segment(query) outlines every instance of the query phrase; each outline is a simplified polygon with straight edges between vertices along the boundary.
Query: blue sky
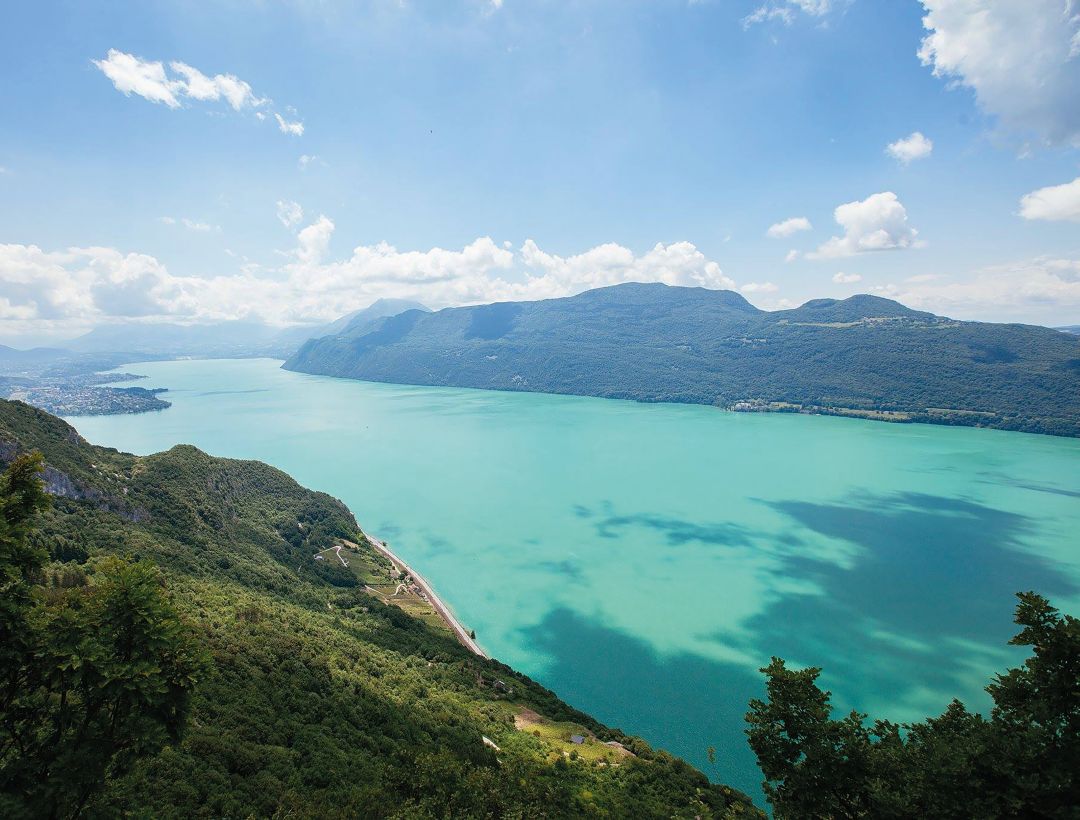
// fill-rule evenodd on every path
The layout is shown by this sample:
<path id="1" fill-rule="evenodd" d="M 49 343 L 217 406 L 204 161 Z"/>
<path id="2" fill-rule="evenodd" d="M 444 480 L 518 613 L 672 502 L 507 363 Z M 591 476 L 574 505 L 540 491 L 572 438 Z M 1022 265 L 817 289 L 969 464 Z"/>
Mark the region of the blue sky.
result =
<path id="1" fill-rule="evenodd" d="M 541 298 L 631 279 L 736 288 L 769 310 L 818 297 L 873 292 L 961 318 L 1059 323 L 1080 322 L 1080 48 L 1080 12 L 1066 0 L 508 0 L 246 1 L 205 3 L 152 0 L 134 3 L 23 3 L 7 9 L 0 45 L 0 340 L 13 343 L 68 337 L 98 323 L 251 319 L 288 323 L 324 320 L 387 295 L 417 298 L 433 307 L 511 298 Z M 769 237 L 769 228 L 791 219 L 792 233 Z"/>

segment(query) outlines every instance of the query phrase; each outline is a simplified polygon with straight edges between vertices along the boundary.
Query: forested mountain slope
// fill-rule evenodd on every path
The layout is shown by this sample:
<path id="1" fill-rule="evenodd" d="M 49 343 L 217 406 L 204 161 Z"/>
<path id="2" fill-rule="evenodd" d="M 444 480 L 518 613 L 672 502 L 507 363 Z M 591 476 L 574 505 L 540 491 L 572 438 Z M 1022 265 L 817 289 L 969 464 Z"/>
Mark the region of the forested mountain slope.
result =
<path id="1" fill-rule="evenodd" d="M 183 739 L 111 776 L 85 809 L 90 816 L 205 817 L 483 817 L 709 817 L 761 816 L 743 795 L 709 781 L 688 765 L 567 706 L 549 691 L 503 665 L 468 653 L 449 634 L 369 594 L 355 571 L 337 560 L 314 561 L 315 553 L 350 541 L 349 562 L 386 563 L 363 539 L 348 508 L 327 495 L 306 490 L 283 473 L 262 463 L 217 459 L 187 445 L 143 458 L 89 445 L 65 422 L 21 403 L 1 401 L 0 406 L 0 461 L 34 450 L 44 453 L 46 485 L 55 498 L 30 540 L 48 551 L 49 563 L 37 574 L 35 599 L 45 605 L 65 589 L 90 584 L 116 557 L 151 561 L 160 568 L 166 592 L 207 657 L 207 668 L 198 675 Z M 44 813 L 12 786 L 0 790 L 0 813 L 14 817 Z M 0 743 L 0 786 L 14 766 L 24 765 L 11 747 Z M 579 754 L 562 735 L 572 729 L 588 737 Z"/>
<path id="2" fill-rule="evenodd" d="M 887 299 L 864 295 L 843 300 L 817 299 L 791 311 L 760 311 L 734 292 L 628 283 L 562 299 L 448 309 L 430 314 L 411 311 L 356 330 L 309 341 L 284 365 L 291 370 L 377 381 L 560 393 L 643 400 L 710 404 L 744 410 L 833 412 L 894 420 L 965 424 L 1080 436 L 1080 338 L 1043 327 L 958 321 L 910 309 Z"/>

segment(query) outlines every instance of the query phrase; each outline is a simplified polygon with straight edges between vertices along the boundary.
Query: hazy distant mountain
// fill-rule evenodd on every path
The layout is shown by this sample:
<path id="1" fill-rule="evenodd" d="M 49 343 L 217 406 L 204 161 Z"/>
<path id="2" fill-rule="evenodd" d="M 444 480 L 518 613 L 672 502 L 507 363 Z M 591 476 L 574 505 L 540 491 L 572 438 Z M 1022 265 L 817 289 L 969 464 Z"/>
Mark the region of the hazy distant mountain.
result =
<path id="1" fill-rule="evenodd" d="M 257 323 L 236 321 L 213 324 L 195 325 L 161 324 L 133 324 L 100 326 L 68 343 L 73 350 L 84 352 L 122 352 L 137 353 L 153 357 L 190 356 L 220 356 L 268 354 L 276 349 L 276 339 L 281 329 Z"/>
<path id="2" fill-rule="evenodd" d="M 163 324 L 134 324 L 101 326 L 67 344 L 73 350 L 81 353 L 115 352 L 136 353 L 152 357 L 200 356 L 209 358 L 237 356 L 288 356 L 309 339 L 340 332 L 355 321 L 372 321 L 411 309 L 428 310 L 422 305 L 408 300 L 380 299 L 367 308 L 350 313 L 330 323 L 283 328 L 255 322 L 237 321 L 195 325 Z"/>
<path id="3" fill-rule="evenodd" d="M 1080 436 L 1080 339 L 1043 327 L 956 321 L 907 308 L 896 302 L 864 294 L 843 300 L 818 299 L 792 310 L 768 312 L 757 309 L 735 292 L 645 284 L 627 284 L 590 291 L 571 298 L 448 309 L 428 314 L 410 311 L 332 336 L 307 342 L 284 366 L 293 370 L 378 381 L 576 394 L 653 401 L 673 401 L 778 410 L 808 409 L 954 424 L 973 424 Z"/>
<path id="4" fill-rule="evenodd" d="M 401 299 L 379 299 L 366 308 L 351 312 L 327 324 L 289 328 L 281 331 L 276 340 L 291 353 L 308 340 L 340 333 L 352 325 L 360 327 L 386 317 L 396 315 L 409 310 L 417 310 L 429 312 L 428 308 L 418 302 Z"/>
<path id="5" fill-rule="evenodd" d="M 72 358 L 76 355 L 71 351 L 66 349 L 41 347 L 24 350 L 17 349 L 4 345 L 0 345 L 0 369 L 7 370 L 23 368 L 35 368 Z"/>
<path id="6" fill-rule="evenodd" d="M 1058 329 L 1057 330 L 1072 334 L 1080 334 L 1080 325 L 1070 325 L 1068 326 L 1061 326 L 1054 329 Z"/>

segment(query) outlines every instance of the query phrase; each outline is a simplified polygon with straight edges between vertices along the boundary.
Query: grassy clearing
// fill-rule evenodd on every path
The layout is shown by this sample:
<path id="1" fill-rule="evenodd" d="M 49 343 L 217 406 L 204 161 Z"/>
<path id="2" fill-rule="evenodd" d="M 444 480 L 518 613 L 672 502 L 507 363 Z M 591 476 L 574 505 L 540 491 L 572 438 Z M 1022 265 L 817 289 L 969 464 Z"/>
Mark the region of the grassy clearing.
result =
<path id="1" fill-rule="evenodd" d="M 429 603 L 412 590 L 404 586 L 403 579 L 396 573 L 392 564 L 389 560 L 373 551 L 362 551 L 360 546 L 352 542 L 343 540 L 341 554 L 348 563 L 349 569 L 353 572 L 369 593 L 386 603 L 396 606 L 429 625 L 451 633 L 450 628 Z M 323 560 L 338 562 L 336 552 L 332 549 L 322 551 Z"/>
<path id="2" fill-rule="evenodd" d="M 545 746 L 551 757 L 556 758 L 560 756 L 578 758 L 591 763 L 603 763 L 609 765 L 616 765 L 634 754 L 620 745 L 610 745 L 599 740 L 582 725 L 571 722 L 560 722 L 552 721 L 530 709 L 524 708 L 515 712 L 513 717 L 515 728 L 536 738 Z M 576 744 L 569 739 L 576 734 L 584 737 L 584 742 Z"/>

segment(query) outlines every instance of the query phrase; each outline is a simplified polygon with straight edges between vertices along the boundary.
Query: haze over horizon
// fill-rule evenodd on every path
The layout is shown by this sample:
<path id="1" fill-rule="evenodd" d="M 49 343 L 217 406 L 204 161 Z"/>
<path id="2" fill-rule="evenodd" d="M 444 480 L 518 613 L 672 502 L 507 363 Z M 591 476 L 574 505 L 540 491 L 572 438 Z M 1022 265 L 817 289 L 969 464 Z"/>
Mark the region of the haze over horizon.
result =
<path id="1" fill-rule="evenodd" d="M 866 292 L 954 318 L 1064 325 L 1080 323 L 1080 17 L 1066 0 L 912 0 L 886 5 L 860 0 L 608 0 L 560 5 L 514 0 L 233 3 L 194 12 L 186 2 L 164 1 L 96 9 L 59 3 L 10 9 L 0 99 L 8 124 L 0 138 L 0 343 L 27 346 L 68 340 L 97 326 L 126 322 L 204 323 L 240 319 L 281 325 L 326 322 L 383 298 L 412 299 L 432 307 L 563 296 L 628 280 L 733 289 L 768 310 Z"/>

